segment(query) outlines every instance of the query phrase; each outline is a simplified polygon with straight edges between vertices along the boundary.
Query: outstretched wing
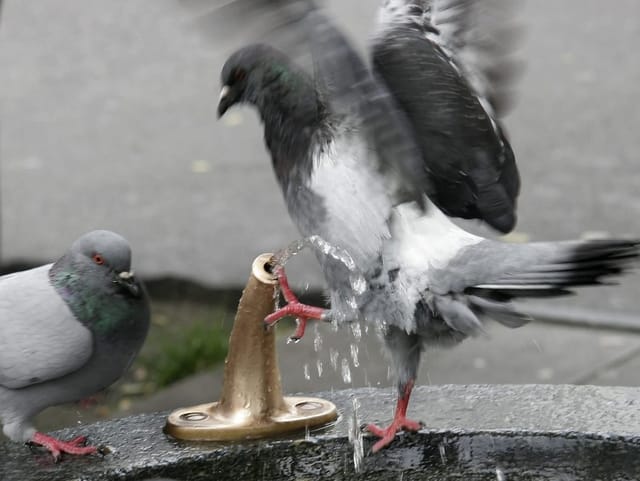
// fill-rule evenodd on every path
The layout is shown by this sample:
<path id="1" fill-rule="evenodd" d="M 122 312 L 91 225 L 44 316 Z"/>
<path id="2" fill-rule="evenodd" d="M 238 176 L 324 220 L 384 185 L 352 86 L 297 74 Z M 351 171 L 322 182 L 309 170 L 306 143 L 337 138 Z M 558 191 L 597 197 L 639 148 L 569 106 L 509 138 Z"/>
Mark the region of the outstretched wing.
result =
<path id="1" fill-rule="evenodd" d="M 5 276 L 0 279 L 0 386 L 17 389 L 33 384 L 61 377 L 82 367 L 88 360 L 93 350 L 93 337 L 90 330 L 77 321 L 65 303 L 56 292 L 48 278 L 49 264 L 35 269 Z"/>
<path id="2" fill-rule="evenodd" d="M 375 151 L 375 155 L 368 156 L 366 160 L 376 163 L 372 166 L 385 177 L 388 191 L 395 205 L 410 201 L 416 201 L 424 208 L 424 194 L 430 195 L 428 172 L 422 168 L 421 155 L 413 137 L 412 128 L 404 112 L 397 106 L 393 97 L 365 63 L 346 37 L 320 9 L 313 9 L 305 17 L 304 24 L 307 32 L 318 90 L 326 95 L 325 101 L 336 118 L 357 122 L 356 128 L 363 134 L 369 148 Z"/>
<path id="3" fill-rule="evenodd" d="M 479 218 L 502 232 L 509 232 L 516 223 L 515 209 L 520 183 L 513 152 L 498 120 L 509 104 L 515 63 L 510 55 L 513 43 L 512 0 L 387 0 L 380 10 L 377 30 L 373 36 L 372 53 L 374 68 L 410 121 L 434 190 L 431 198 L 448 215 L 466 218 Z"/>
<path id="4" fill-rule="evenodd" d="M 363 136 L 369 149 L 375 150 L 375 154 L 362 159 L 376 165 L 371 165 L 385 176 L 388 191 L 395 204 L 416 200 L 424 207 L 424 193 L 430 194 L 428 175 L 423 166 L 420 152 L 414 140 L 410 123 L 387 89 L 374 75 L 371 70 L 343 33 L 336 26 L 315 0 L 221 0 L 214 2 L 203 0 L 180 0 L 181 4 L 199 12 L 196 18 L 218 39 L 221 35 L 220 24 L 226 24 L 226 30 L 238 29 L 248 33 L 250 39 L 274 44 L 290 56 L 306 55 L 305 61 L 310 57 L 312 65 L 306 67 L 312 70 L 315 81 L 334 118 L 345 124 L 351 123 Z M 219 7 L 207 13 L 207 5 L 214 3 Z"/>

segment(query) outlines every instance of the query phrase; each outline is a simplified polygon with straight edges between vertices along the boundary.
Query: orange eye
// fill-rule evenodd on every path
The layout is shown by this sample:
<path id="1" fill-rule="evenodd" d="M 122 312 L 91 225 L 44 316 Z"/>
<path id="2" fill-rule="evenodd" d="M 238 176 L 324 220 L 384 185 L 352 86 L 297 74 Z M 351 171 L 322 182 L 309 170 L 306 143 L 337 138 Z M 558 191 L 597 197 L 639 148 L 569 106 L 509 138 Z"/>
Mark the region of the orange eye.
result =
<path id="1" fill-rule="evenodd" d="M 246 76 L 246 71 L 242 69 L 238 69 L 234 74 L 234 77 L 235 81 L 239 81 L 243 80 Z"/>
<path id="2" fill-rule="evenodd" d="M 105 262 L 103 257 L 99 254 L 94 254 L 92 258 L 93 260 L 96 264 L 101 265 Z"/>

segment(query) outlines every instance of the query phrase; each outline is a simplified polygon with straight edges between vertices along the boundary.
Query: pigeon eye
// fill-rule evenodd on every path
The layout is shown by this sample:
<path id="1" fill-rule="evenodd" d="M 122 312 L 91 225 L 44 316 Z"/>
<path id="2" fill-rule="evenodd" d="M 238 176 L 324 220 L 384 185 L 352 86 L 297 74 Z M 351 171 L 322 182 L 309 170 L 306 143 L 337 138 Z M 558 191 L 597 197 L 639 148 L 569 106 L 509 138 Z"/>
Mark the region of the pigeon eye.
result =
<path id="1" fill-rule="evenodd" d="M 92 259 L 95 263 L 99 265 L 103 265 L 104 263 L 105 262 L 103 257 L 99 254 L 94 254 L 92 257 Z"/>
<path id="2" fill-rule="evenodd" d="M 246 71 L 243 69 L 237 69 L 234 73 L 234 80 L 237 81 L 235 82 L 244 80 L 246 76 Z"/>

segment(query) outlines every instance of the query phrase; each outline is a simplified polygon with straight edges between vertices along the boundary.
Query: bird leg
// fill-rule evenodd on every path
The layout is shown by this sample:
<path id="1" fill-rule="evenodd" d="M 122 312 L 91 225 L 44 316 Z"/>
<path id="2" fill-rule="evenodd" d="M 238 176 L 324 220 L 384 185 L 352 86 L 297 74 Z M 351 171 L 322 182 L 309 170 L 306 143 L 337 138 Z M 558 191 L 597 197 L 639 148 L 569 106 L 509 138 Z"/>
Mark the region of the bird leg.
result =
<path id="1" fill-rule="evenodd" d="M 393 421 L 387 428 L 380 428 L 372 423 L 367 426 L 367 430 L 374 435 L 382 438 L 374 444 L 371 451 L 374 453 L 389 445 L 393 440 L 398 431 L 403 430 L 415 432 L 420 430 L 422 423 L 405 418 L 410 396 L 414 385 L 414 380 L 409 380 L 405 385 L 401 395 L 399 395 Z"/>
<path id="2" fill-rule="evenodd" d="M 283 267 L 280 266 L 276 268 L 275 273 L 278 279 L 280 289 L 287 303 L 287 305 L 277 310 L 271 314 L 265 317 L 264 321 L 267 325 L 272 326 L 285 316 L 296 316 L 297 327 L 294 333 L 289 339 L 298 342 L 304 335 L 307 321 L 310 319 L 325 320 L 327 315 L 327 310 L 323 308 L 308 305 L 300 303 L 297 297 L 291 290 Z"/>
<path id="3" fill-rule="evenodd" d="M 84 446 L 87 440 L 86 436 L 79 436 L 68 441 L 59 440 L 40 432 L 36 432 L 31 439 L 31 443 L 39 445 L 45 448 L 53 455 L 54 461 L 59 461 L 62 452 L 77 455 L 85 455 L 97 452 L 97 448 L 93 446 Z"/>

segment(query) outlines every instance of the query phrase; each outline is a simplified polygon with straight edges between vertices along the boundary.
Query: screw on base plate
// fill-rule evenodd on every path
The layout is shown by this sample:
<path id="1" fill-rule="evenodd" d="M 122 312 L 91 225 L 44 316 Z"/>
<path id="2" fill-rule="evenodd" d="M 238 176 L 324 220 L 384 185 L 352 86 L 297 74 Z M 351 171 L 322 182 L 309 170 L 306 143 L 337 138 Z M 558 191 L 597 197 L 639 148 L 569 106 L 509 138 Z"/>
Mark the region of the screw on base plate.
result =
<path id="1" fill-rule="evenodd" d="M 292 431 L 321 426 L 335 420 L 338 416 L 335 405 L 322 399 L 306 397 L 283 397 L 275 347 L 275 329 L 265 329 L 263 319 L 274 310 L 274 297 L 277 281 L 271 273 L 272 254 L 263 254 L 254 259 L 251 275 L 241 297 L 230 338 L 228 353 L 225 363 L 222 395 L 220 401 L 176 410 L 168 416 L 164 431 L 175 438 L 193 440 L 225 441 L 269 437 Z"/>

